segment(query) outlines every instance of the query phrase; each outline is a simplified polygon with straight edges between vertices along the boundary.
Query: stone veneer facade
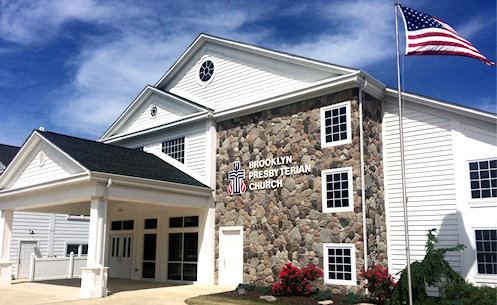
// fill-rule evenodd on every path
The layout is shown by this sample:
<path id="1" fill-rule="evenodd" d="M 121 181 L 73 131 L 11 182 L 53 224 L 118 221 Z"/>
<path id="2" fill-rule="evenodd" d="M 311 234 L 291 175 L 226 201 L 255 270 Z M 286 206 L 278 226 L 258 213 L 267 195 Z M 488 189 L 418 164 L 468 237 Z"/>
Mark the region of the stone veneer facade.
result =
<path id="1" fill-rule="evenodd" d="M 276 282 L 283 265 L 289 262 L 300 267 L 312 264 L 323 268 L 323 243 L 354 243 L 356 247 L 356 269 L 358 286 L 342 286 L 332 285 L 335 293 L 351 290 L 361 292 L 365 281 L 358 275 L 364 266 L 363 227 L 361 196 L 359 115 L 358 107 L 358 89 L 348 90 L 279 107 L 219 123 L 217 129 L 216 176 L 217 185 L 216 194 L 216 282 L 218 277 L 219 237 L 219 227 L 230 226 L 244 226 L 244 283 L 254 283 L 258 286 L 264 286 Z M 387 265 L 386 228 L 385 222 L 381 120 L 381 102 L 366 95 L 363 99 L 364 150 L 368 245 L 368 265 Z M 311 164 L 311 173 L 279 177 L 283 180 L 282 188 L 248 191 L 241 195 L 230 196 L 226 190 L 229 184 L 228 172 L 232 170 L 234 161 L 239 161 L 246 172 L 245 182 L 247 186 L 256 180 L 248 179 L 250 161 L 291 155 L 293 163 L 286 166 Z M 321 170 L 352 166 L 354 212 L 322 213 Z M 344 101 L 351 101 L 351 123 L 352 143 L 333 147 L 321 148 L 320 127 L 320 108 Z M 320 289 L 326 288 L 321 278 Z"/>

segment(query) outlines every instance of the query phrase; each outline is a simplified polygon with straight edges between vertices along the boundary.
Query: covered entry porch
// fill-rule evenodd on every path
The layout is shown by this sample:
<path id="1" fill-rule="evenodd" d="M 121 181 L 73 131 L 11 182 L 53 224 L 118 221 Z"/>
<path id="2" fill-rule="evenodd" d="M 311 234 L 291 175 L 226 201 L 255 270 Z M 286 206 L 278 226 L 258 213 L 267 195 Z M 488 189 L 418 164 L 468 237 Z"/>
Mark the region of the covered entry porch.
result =
<path id="1" fill-rule="evenodd" d="M 214 203 L 211 190 L 206 187 L 187 186 L 159 181 L 136 181 L 141 179 L 105 174 L 94 174 L 79 181 L 68 181 L 54 185 L 39 186 L 20 190 L 5 190 L 0 192 L 1 207 L 0 228 L 2 232 L 0 241 L 1 249 L 1 282 L 9 285 L 11 276 L 9 260 L 9 250 L 13 211 L 22 211 L 79 215 L 88 215 L 90 222 L 87 256 L 87 264 L 82 271 L 80 296 L 86 298 L 106 297 L 108 277 L 132 280 L 147 280 L 156 282 L 214 284 Z"/>

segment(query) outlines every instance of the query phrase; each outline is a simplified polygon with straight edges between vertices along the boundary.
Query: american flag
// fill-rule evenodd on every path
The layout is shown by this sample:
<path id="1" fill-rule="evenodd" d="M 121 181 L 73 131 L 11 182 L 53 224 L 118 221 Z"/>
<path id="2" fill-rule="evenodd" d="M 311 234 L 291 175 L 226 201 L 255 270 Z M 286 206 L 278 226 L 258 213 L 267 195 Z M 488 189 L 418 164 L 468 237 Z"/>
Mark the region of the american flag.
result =
<path id="1" fill-rule="evenodd" d="M 454 29 L 444 22 L 434 17 L 418 11 L 411 9 L 399 4 L 406 27 L 406 40 L 407 44 L 406 55 L 454 55 L 470 57 L 483 61 L 486 65 L 495 65 L 495 62 L 491 62 L 484 57 L 470 42 L 458 35 Z"/>

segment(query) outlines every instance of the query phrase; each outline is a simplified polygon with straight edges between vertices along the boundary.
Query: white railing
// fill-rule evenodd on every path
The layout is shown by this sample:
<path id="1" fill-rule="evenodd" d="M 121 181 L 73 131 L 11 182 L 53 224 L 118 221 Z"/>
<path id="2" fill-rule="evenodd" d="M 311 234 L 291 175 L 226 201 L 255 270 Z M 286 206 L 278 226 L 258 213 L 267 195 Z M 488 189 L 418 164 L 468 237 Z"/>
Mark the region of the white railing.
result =
<path id="1" fill-rule="evenodd" d="M 33 253 L 31 257 L 30 274 L 30 281 L 50 280 L 57 279 L 71 279 L 75 277 L 81 277 L 82 273 L 82 267 L 86 267 L 87 257 L 75 257 L 72 252 L 69 257 L 38 258 Z"/>

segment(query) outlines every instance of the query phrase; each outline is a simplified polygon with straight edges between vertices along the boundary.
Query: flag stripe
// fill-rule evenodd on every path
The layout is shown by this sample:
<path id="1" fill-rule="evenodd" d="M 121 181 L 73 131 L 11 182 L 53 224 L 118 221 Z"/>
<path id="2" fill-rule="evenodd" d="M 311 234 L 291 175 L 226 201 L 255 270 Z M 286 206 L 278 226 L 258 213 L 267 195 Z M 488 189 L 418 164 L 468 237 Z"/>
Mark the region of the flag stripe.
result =
<path id="1" fill-rule="evenodd" d="M 488 60 L 468 41 L 462 37 L 458 35 L 454 29 L 444 22 L 434 17 L 418 11 L 411 9 L 399 4 L 400 9 L 406 26 L 406 55 L 454 55 L 475 58 L 482 61 L 488 65 L 496 65 Z"/>

